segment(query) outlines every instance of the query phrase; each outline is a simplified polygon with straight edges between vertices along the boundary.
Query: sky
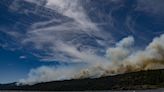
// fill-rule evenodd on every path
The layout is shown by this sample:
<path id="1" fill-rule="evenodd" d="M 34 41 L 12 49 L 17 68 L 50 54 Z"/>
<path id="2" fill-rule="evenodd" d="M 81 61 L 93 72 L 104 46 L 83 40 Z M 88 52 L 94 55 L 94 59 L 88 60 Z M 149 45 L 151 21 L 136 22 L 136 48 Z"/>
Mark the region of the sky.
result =
<path id="1" fill-rule="evenodd" d="M 40 82 L 45 82 L 49 81 L 70 79 L 85 78 L 89 77 L 93 78 L 128 72 L 127 70 L 127 66 L 131 66 L 135 68 L 130 71 L 153 69 L 159 69 L 164 68 L 163 64 L 164 54 L 160 52 L 164 50 L 163 42 L 164 40 L 164 12 L 163 8 L 164 0 L 1 0 L 0 3 L 0 83 L 18 82 L 24 84 L 34 84 Z M 155 59 L 155 63 L 151 61 Z M 146 67 L 142 67 L 146 64 Z"/>

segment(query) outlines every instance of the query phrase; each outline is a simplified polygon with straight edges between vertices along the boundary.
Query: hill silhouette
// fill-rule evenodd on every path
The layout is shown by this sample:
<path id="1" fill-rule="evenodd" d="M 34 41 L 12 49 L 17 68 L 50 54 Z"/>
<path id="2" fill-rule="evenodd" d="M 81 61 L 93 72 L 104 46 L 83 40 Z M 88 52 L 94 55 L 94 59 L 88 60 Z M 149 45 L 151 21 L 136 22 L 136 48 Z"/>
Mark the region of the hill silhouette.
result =
<path id="1" fill-rule="evenodd" d="M 91 78 L 81 79 L 77 79 L 60 81 L 56 81 L 43 83 L 39 83 L 34 85 L 21 85 L 17 86 L 16 83 L 7 84 L 3 85 L 0 85 L 0 90 L 21 90 L 46 91 L 76 91 L 93 90 L 130 90 L 149 89 L 153 89 L 160 88 L 164 87 L 164 69 L 160 69 L 162 70 L 152 70 L 135 72 L 123 74 L 113 76 L 109 76 L 100 78 L 89 79 Z"/>

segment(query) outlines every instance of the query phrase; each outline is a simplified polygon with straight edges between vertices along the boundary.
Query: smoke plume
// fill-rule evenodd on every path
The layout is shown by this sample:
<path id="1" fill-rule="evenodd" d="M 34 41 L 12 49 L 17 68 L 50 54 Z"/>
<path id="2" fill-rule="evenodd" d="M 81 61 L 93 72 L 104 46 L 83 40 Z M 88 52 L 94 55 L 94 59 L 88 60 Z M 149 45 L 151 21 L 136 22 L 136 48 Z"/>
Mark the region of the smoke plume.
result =
<path id="1" fill-rule="evenodd" d="M 159 37 L 154 38 L 152 42 L 144 49 L 134 49 L 134 38 L 131 36 L 125 38 L 119 42 L 113 47 L 109 47 L 106 52 L 106 56 L 98 56 L 91 53 L 85 52 L 81 52 L 72 46 L 64 45 L 65 44 L 59 45 L 63 48 L 63 52 L 68 53 L 73 56 L 74 56 L 78 59 L 80 59 L 86 63 L 85 65 L 76 66 L 72 67 L 65 66 L 63 67 L 43 66 L 36 69 L 31 70 L 27 79 L 24 79 L 20 80 L 21 85 L 22 84 L 34 84 L 40 82 L 44 82 L 58 80 L 78 79 L 81 78 L 95 78 L 105 76 L 120 74 L 124 73 L 133 72 L 144 70 L 159 69 L 164 68 L 164 34 Z"/>

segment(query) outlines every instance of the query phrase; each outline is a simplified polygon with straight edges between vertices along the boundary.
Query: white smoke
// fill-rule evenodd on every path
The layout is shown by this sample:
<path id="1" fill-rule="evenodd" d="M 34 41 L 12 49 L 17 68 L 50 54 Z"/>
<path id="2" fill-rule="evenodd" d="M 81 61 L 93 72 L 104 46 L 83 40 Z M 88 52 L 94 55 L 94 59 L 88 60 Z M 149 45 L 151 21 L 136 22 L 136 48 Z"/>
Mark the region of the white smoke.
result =
<path id="1" fill-rule="evenodd" d="M 134 50 L 133 47 L 134 42 L 134 38 L 130 36 L 124 39 L 117 43 L 115 47 L 111 47 L 108 49 L 105 57 L 100 56 L 96 56 L 90 53 L 77 51 L 76 49 L 70 46 L 64 45 L 60 45 L 64 52 L 74 56 L 76 56 L 76 58 L 83 60 L 81 61 L 86 61 L 87 65 L 84 67 L 85 66 L 79 67 L 73 67 L 57 68 L 45 66 L 34 69 L 29 73 L 29 77 L 26 79 L 21 80 L 20 83 L 27 84 L 34 84 L 39 82 L 43 82 L 59 80 L 73 79 L 84 78 L 91 77 L 89 78 L 94 78 L 104 76 L 129 72 L 133 72 L 142 70 L 155 69 L 159 69 L 164 68 L 164 34 L 159 37 L 154 38 L 154 40 L 143 50 Z"/>
<path id="2" fill-rule="evenodd" d="M 126 38 L 125 38 L 116 44 L 116 47 L 112 47 L 108 48 L 107 53 L 107 57 L 112 61 L 121 61 L 128 57 L 129 55 L 130 53 L 131 55 L 131 47 L 134 43 L 134 38 L 130 36 Z"/>
<path id="3" fill-rule="evenodd" d="M 21 83 L 26 84 L 32 84 L 40 82 L 46 82 L 51 81 L 55 79 L 56 80 L 71 79 L 72 79 L 75 74 L 79 71 L 79 67 L 76 67 L 76 69 L 73 67 L 64 67 L 64 66 L 59 68 L 50 66 L 49 67 L 47 66 L 43 66 L 41 67 L 40 67 L 36 69 L 32 69 L 28 75 L 29 76 L 28 79 L 24 79 L 20 80 Z"/>

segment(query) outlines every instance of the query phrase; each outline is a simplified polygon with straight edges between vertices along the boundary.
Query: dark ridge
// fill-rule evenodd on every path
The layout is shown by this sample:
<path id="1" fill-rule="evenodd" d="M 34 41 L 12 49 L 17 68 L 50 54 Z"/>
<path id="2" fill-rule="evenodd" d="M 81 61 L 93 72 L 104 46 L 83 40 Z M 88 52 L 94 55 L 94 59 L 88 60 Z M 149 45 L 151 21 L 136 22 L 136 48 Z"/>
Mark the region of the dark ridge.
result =
<path id="1" fill-rule="evenodd" d="M 60 81 L 56 81 L 50 82 L 40 83 L 33 85 L 23 85 L 17 86 L 16 83 L 7 84 L 3 85 L 0 85 L 0 90 L 14 90 L 39 91 L 76 91 L 93 90 L 134 90 L 153 89 L 160 88 L 164 87 L 164 69 L 160 69 L 162 70 L 152 70 L 136 72 L 123 74 L 113 76 L 109 76 L 105 77 L 92 79 L 88 78 L 84 79 L 77 79 Z"/>

